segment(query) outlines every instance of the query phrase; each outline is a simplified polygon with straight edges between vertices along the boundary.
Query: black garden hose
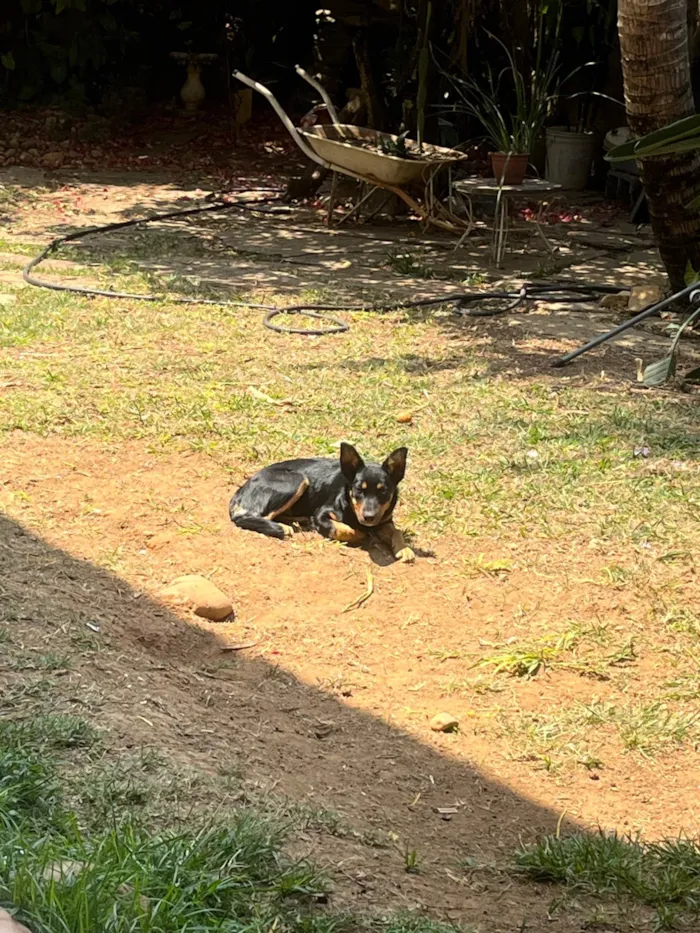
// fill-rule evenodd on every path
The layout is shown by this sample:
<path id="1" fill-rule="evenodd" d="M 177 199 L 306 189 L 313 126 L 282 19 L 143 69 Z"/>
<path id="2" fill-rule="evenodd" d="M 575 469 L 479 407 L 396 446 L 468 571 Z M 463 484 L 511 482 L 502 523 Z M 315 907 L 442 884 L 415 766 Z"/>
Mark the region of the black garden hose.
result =
<path id="1" fill-rule="evenodd" d="M 489 317 L 508 312 L 529 301 L 545 300 L 551 303 L 571 304 L 597 301 L 601 296 L 620 292 L 622 287 L 606 285 L 583 285 L 566 282 L 550 283 L 526 283 L 519 290 L 488 292 L 461 292 L 430 298 L 370 305 L 302 304 L 280 307 L 237 300 L 221 300 L 174 296 L 166 299 L 172 303 L 246 307 L 265 311 L 264 326 L 275 332 L 313 336 L 320 336 L 347 332 L 351 326 L 327 312 L 387 312 L 400 309 L 428 307 L 452 303 L 456 313 L 471 317 Z M 90 236 L 108 233 L 144 224 L 205 213 L 232 209 L 273 214 L 278 212 L 265 206 L 275 202 L 278 198 L 270 197 L 251 202 L 240 201 L 220 201 L 204 206 L 155 214 L 148 217 L 123 221 L 76 231 L 52 240 L 41 253 L 29 262 L 23 271 L 24 281 L 33 286 L 92 297 L 103 297 L 145 301 L 164 301 L 164 296 L 149 294 L 136 294 L 52 283 L 36 277 L 32 272 L 63 244 Z M 281 315 L 298 315 L 323 322 L 323 327 L 310 328 L 294 327 L 275 323 L 275 318 Z M 482 307 L 492 301 L 507 302 L 497 307 Z"/>

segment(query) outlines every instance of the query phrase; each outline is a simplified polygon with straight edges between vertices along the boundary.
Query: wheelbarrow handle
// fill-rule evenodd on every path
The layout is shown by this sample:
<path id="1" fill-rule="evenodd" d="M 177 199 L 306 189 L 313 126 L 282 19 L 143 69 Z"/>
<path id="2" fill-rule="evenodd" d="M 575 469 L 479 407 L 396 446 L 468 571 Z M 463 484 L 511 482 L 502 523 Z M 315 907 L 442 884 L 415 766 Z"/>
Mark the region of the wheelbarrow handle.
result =
<path id="1" fill-rule="evenodd" d="M 334 125 L 341 125 L 335 108 L 327 92 L 317 79 L 308 74 L 300 65 L 296 65 L 295 69 L 298 75 L 315 89 L 321 96 Z"/>
<path id="2" fill-rule="evenodd" d="M 295 142 L 307 157 L 326 168 L 330 168 L 329 164 L 319 157 L 299 132 L 272 93 L 268 88 L 237 70 L 233 70 L 233 77 L 267 98 L 269 102 L 280 118 Z"/>

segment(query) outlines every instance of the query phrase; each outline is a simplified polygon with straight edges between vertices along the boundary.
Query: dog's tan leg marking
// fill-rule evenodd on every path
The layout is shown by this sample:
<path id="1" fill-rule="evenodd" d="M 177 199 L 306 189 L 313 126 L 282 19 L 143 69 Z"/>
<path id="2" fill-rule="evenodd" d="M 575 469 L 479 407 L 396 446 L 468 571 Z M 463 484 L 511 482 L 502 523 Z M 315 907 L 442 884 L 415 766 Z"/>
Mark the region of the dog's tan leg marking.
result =
<path id="1" fill-rule="evenodd" d="M 350 544 L 359 544 L 363 542 L 365 538 L 365 534 L 363 531 L 354 529 L 346 524 L 342 522 L 331 519 L 332 533 L 332 538 L 337 541 Z"/>
<path id="2" fill-rule="evenodd" d="M 264 518 L 268 520 L 275 520 L 295 504 L 309 487 L 309 481 L 305 476 L 297 490 L 283 506 L 265 515 Z"/>
<path id="3" fill-rule="evenodd" d="M 392 553 L 397 560 L 406 563 L 411 563 L 415 561 L 415 554 L 411 548 L 406 544 L 405 539 L 401 531 L 394 526 L 393 522 L 390 521 L 377 527 L 375 532 L 378 538 L 391 549 Z"/>

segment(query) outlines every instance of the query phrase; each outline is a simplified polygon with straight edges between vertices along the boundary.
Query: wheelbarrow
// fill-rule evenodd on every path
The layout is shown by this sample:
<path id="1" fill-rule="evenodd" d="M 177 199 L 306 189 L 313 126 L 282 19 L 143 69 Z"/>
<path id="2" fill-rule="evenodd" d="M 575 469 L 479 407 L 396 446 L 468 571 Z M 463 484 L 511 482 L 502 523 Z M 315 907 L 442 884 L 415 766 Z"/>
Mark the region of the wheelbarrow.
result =
<path id="1" fill-rule="evenodd" d="M 330 125 L 318 125 L 307 128 L 297 128 L 268 88 L 238 71 L 232 72 L 235 78 L 266 97 L 297 145 L 307 157 L 334 173 L 347 175 L 371 186 L 369 191 L 350 213 L 355 213 L 378 187 L 397 195 L 426 223 L 457 233 L 466 225 L 434 196 L 433 181 L 438 171 L 445 167 L 450 167 L 467 157 L 460 151 L 418 142 L 368 128 L 340 123 L 336 110 L 326 90 L 302 68 L 297 65 L 296 72 L 321 95 L 332 121 Z M 425 190 L 422 204 L 403 188 L 421 182 Z"/>

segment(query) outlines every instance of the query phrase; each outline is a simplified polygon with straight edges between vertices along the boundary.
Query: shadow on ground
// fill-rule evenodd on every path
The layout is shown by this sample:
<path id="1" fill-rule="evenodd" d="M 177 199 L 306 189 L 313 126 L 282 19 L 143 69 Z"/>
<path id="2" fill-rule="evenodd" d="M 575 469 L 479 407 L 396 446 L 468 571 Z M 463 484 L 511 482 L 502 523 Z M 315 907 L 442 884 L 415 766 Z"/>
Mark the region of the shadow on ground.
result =
<path id="1" fill-rule="evenodd" d="M 326 226 L 316 210 L 276 204 L 274 215 L 247 210 L 229 209 L 155 223 L 77 241 L 40 269 L 40 277 L 69 284 L 68 276 L 83 267 L 83 279 L 71 284 L 90 285 L 99 265 L 116 273 L 141 272 L 148 280 L 138 288 L 167 295 L 287 303 L 303 300 L 370 305 L 452 296 L 495 286 L 515 287 L 524 278 L 564 278 L 570 281 L 624 286 L 661 280 L 658 257 L 645 238 L 607 228 L 602 232 L 558 227 L 551 232 L 560 251 L 552 261 L 529 224 L 516 234 L 503 271 L 490 265 L 490 239 L 480 228 L 457 250 L 455 237 L 424 229 L 417 223 Z M 551 360 L 610 330 L 621 318 L 594 305 L 527 305 L 520 312 L 485 318 L 455 317 L 448 302 L 439 310 L 404 309 L 397 320 L 419 320 L 430 315 L 458 345 L 461 336 L 483 338 L 485 343 L 498 343 L 498 354 L 491 353 L 490 372 L 507 372 L 511 378 L 549 370 Z M 51 218 L 35 230 L 43 240 L 76 228 L 76 224 L 91 226 L 204 204 L 204 191 L 176 184 L 167 174 L 101 172 L 76 176 L 60 198 L 77 198 L 72 214 Z M 602 366 L 618 368 L 633 382 L 637 357 L 648 362 L 667 354 L 669 343 L 658 320 L 653 331 L 634 329 L 563 370 L 565 378 L 586 373 Z M 700 347 L 686 340 L 688 362 L 700 356 Z M 30 229 L 40 215 L 41 201 L 26 219 Z M 111 276 L 99 286 L 119 289 L 119 278 Z M 275 194 L 258 186 L 256 198 Z M 17 255 L 13 263 L 19 269 L 27 258 Z M 28 190 L 29 176 L 15 179 Z M 607 247 L 595 249 L 596 235 Z M 60 260 L 71 258 L 72 270 Z M 351 325 L 361 328 L 361 315 Z"/>
<path id="2" fill-rule="evenodd" d="M 475 923 L 486 920 L 489 932 L 545 928 L 548 898 L 539 887 L 525 884 L 506 871 L 518 842 L 555 829 L 560 814 L 543 809 L 450 757 L 448 735 L 443 754 L 417 742 L 384 720 L 358 711 L 330 695 L 302 683 L 280 668 L 242 653 L 224 653 L 219 640 L 188 624 L 108 572 L 51 546 L 3 515 L 0 520 L 1 617 L 12 639 L 28 651 L 72 652 L 72 667 L 57 674 L 0 667 L 6 716 L 35 715 L 38 702 L 52 711 L 73 712 L 108 730 L 112 756 L 139 745 L 157 749 L 176 760 L 212 773 L 240 769 L 246 780 L 308 806 L 329 808 L 340 813 L 355 830 L 347 835 L 305 836 L 299 843 L 311 857 L 331 866 L 337 884 L 332 906 L 365 909 L 422 907 L 436 916 Z M 406 874 L 406 851 L 419 852 L 421 873 Z M 561 917 L 558 930 L 580 930 L 572 914 Z M 386 847 L 368 841 L 378 834 L 395 841 Z M 439 807 L 455 808 L 446 818 L 435 811 Z"/>

